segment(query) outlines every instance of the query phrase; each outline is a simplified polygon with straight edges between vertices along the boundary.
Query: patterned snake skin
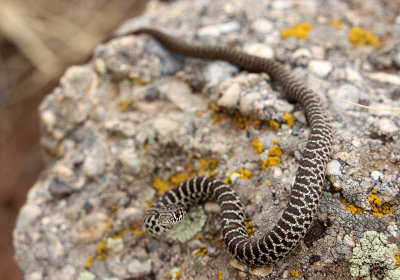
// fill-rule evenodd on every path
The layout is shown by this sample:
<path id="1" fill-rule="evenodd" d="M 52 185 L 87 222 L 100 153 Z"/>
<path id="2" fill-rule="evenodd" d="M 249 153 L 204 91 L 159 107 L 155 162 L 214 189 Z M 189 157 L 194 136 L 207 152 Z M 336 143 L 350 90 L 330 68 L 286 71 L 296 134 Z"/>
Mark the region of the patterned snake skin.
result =
<path id="1" fill-rule="evenodd" d="M 247 264 L 256 266 L 270 264 L 288 255 L 301 241 L 310 226 L 317 209 L 321 195 L 322 187 L 331 150 L 331 126 L 323 110 L 322 103 L 318 96 L 297 79 L 283 66 L 275 61 L 254 56 L 245 53 L 231 48 L 218 46 L 204 46 L 187 43 L 156 30 L 149 28 L 142 28 L 130 34 L 149 34 L 173 51 L 185 56 L 206 59 L 224 60 L 249 71 L 258 72 L 265 72 L 281 85 L 287 95 L 288 99 L 297 101 L 303 106 L 307 120 L 311 130 L 299 164 L 289 201 L 281 217 L 273 228 L 258 239 L 249 237 L 246 227 L 243 209 L 239 198 L 231 187 L 220 180 L 202 177 L 194 178 L 165 193 L 150 209 L 145 218 L 145 224 L 148 231 L 156 236 L 164 232 L 182 219 L 184 214 L 184 209 L 191 205 L 209 200 L 217 200 L 221 208 L 222 220 L 222 234 L 226 246 L 237 259 Z"/>

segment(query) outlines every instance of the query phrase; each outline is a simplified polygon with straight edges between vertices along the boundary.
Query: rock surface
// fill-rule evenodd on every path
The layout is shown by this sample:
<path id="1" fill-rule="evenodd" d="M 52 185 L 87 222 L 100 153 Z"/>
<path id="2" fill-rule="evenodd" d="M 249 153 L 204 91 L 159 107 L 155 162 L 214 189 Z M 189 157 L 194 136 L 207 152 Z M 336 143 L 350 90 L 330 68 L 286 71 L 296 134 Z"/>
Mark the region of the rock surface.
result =
<path id="1" fill-rule="evenodd" d="M 267 231 L 279 217 L 287 202 L 300 154 L 309 132 L 301 106 L 289 103 L 267 75 L 243 71 L 225 62 L 188 59 L 168 51 L 148 36 L 130 36 L 118 38 L 97 47 L 93 60 L 87 64 L 68 68 L 57 87 L 43 102 L 40 109 L 43 130 L 42 143 L 49 159 L 47 169 L 30 191 L 25 205 L 21 210 L 14 232 L 16 258 L 27 279 L 219 279 L 343 279 L 357 279 L 361 270 L 352 269 L 356 247 L 358 262 L 367 256 L 360 241 L 366 233 L 384 236 L 393 256 L 400 243 L 399 221 L 400 171 L 400 116 L 398 110 L 370 109 L 347 103 L 343 99 L 374 108 L 400 108 L 399 73 L 400 31 L 399 15 L 387 10 L 379 1 L 329 1 L 323 1 L 195 0 L 168 3 L 151 2 L 145 15 L 127 22 L 117 33 L 123 33 L 144 25 L 159 28 L 180 38 L 199 43 L 229 45 L 278 60 L 287 66 L 326 102 L 334 129 L 333 149 L 321 202 L 311 231 L 290 256 L 268 268 L 251 268 L 236 262 L 222 244 L 219 213 L 211 202 L 205 209 L 207 219 L 202 231 L 186 243 L 152 237 L 144 232 L 142 219 L 147 207 L 162 190 L 196 174 L 236 178 L 232 184 L 242 200 L 248 219 L 252 221 L 256 237 Z M 352 26 L 362 26 L 384 40 L 381 46 L 353 46 L 348 37 Z M 282 31 L 306 20 L 313 27 L 306 38 L 282 37 Z M 397 277 L 399 268 L 392 260 L 389 267 L 369 259 L 368 266 L 379 270 L 383 277 Z M 275 144 L 283 151 L 279 163 L 263 170 L 261 162 Z M 262 154 L 255 152 L 254 138 L 262 144 Z M 375 271 L 370 279 L 377 279 Z M 288 120 L 294 116 L 294 125 Z"/>

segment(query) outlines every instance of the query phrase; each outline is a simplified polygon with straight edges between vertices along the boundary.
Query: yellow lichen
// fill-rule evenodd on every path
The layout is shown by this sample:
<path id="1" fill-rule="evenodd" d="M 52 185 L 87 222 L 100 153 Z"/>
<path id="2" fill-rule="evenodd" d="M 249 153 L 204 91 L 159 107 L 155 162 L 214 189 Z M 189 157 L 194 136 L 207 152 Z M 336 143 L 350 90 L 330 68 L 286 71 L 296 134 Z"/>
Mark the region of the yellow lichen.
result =
<path id="1" fill-rule="evenodd" d="M 279 123 L 273 120 L 270 120 L 269 122 L 269 126 L 274 130 L 278 130 L 279 128 Z"/>
<path id="2" fill-rule="evenodd" d="M 342 29 L 342 25 L 343 26 L 341 22 L 337 20 L 333 20 L 329 23 L 336 28 L 340 29 L 341 27 Z"/>
<path id="3" fill-rule="evenodd" d="M 134 229 L 133 234 L 138 237 L 144 234 L 146 231 L 145 229 L 141 229 L 137 230 L 135 230 Z"/>
<path id="4" fill-rule="evenodd" d="M 289 126 L 293 126 L 295 122 L 294 116 L 292 114 L 285 112 L 284 116 L 284 120 Z"/>
<path id="5" fill-rule="evenodd" d="M 211 103 L 210 106 L 210 108 L 212 112 L 213 118 L 212 123 L 216 123 L 224 119 L 225 117 L 224 115 L 218 112 L 218 107 L 215 103 Z"/>
<path id="6" fill-rule="evenodd" d="M 396 260 L 396 266 L 400 267 L 400 250 L 399 250 L 395 258 Z"/>
<path id="7" fill-rule="evenodd" d="M 346 206 L 346 210 L 352 213 L 353 214 L 360 214 L 360 215 L 364 213 L 365 209 L 364 207 L 358 207 L 352 203 L 343 198 L 342 200 L 341 198 L 342 204 L 343 202 Z"/>
<path id="8" fill-rule="evenodd" d="M 191 177 L 190 176 L 190 175 L 186 173 L 182 172 L 178 173 L 170 175 L 170 177 L 169 181 L 174 185 L 179 185 L 179 184 L 184 182 Z"/>
<path id="9" fill-rule="evenodd" d="M 202 240 L 203 238 L 204 237 L 200 234 L 196 235 L 196 237 L 197 240 Z"/>
<path id="10" fill-rule="evenodd" d="M 272 182 L 270 181 L 272 180 L 267 180 L 267 186 L 270 186 Z"/>
<path id="11" fill-rule="evenodd" d="M 276 156 L 280 157 L 282 155 L 282 151 L 280 147 L 278 145 L 274 145 L 269 151 L 269 155 L 272 156 Z"/>
<path id="12" fill-rule="evenodd" d="M 204 248 L 199 248 L 193 251 L 192 255 L 196 257 L 199 257 L 204 255 L 208 252 L 208 248 L 206 247 L 202 247 Z"/>
<path id="13" fill-rule="evenodd" d="M 118 102 L 119 105 L 122 111 L 127 111 L 131 106 L 134 101 L 133 98 L 127 101 L 122 99 L 121 98 Z"/>
<path id="14" fill-rule="evenodd" d="M 280 141 L 278 139 L 274 139 L 273 142 L 275 144 L 276 144 Z"/>
<path id="15" fill-rule="evenodd" d="M 258 154 L 262 153 L 263 145 L 261 141 L 259 139 L 255 138 L 252 142 L 253 143 L 251 143 L 256 153 L 260 153 Z"/>
<path id="16" fill-rule="evenodd" d="M 223 280 L 223 274 L 222 270 L 219 270 L 219 274 L 218 278 L 219 280 Z"/>
<path id="17" fill-rule="evenodd" d="M 281 37 L 285 39 L 286 38 L 291 37 L 295 37 L 299 39 L 305 39 L 309 36 L 308 35 L 312 28 L 312 26 L 311 24 L 307 22 L 302 22 L 304 23 L 299 23 L 287 29 L 284 29 L 281 33 Z"/>
<path id="18" fill-rule="evenodd" d="M 275 156 L 271 156 L 269 157 L 265 160 L 262 163 L 262 169 L 265 170 L 267 166 L 269 168 L 278 164 L 282 162 L 281 161 L 280 157 Z"/>
<path id="19" fill-rule="evenodd" d="M 219 158 L 207 160 L 204 158 L 199 158 L 199 161 L 202 166 L 199 171 L 199 174 L 203 174 L 207 171 L 208 171 L 210 176 L 214 176 L 215 174 L 215 169 L 218 167 L 219 163 Z"/>
<path id="20" fill-rule="evenodd" d="M 292 276 L 298 276 L 301 274 L 299 272 L 293 269 L 294 270 L 290 270 L 292 271 L 290 272 Z"/>
<path id="21" fill-rule="evenodd" d="M 88 269 L 92 266 L 94 259 L 94 257 L 93 256 L 89 256 L 89 257 L 85 265 L 85 268 Z"/>
<path id="22" fill-rule="evenodd" d="M 256 229 L 253 225 L 252 221 L 248 221 L 246 224 L 247 228 L 248 235 L 249 234 L 253 233 Z"/>
<path id="23" fill-rule="evenodd" d="M 245 168 L 242 168 L 239 170 L 240 178 L 245 179 L 250 179 L 252 176 L 252 172 Z"/>
<path id="24" fill-rule="evenodd" d="M 390 203 L 382 203 L 382 200 L 376 195 L 377 193 L 377 191 L 372 189 L 371 194 L 368 198 L 369 201 L 371 205 L 374 216 L 378 217 L 382 217 L 385 214 L 390 214 L 394 213 L 394 210 Z"/>
<path id="25" fill-rule="evenodd" d="M 169 182 L 162 179 L 158 177 L 155 177 L 153 180 L 152 187 L 158 191 L 156 192 L 160 195 L 169 190 L 170 183 Z"/>
<path id="26" fill-rule="evenodd" d="M 372 32 L 364 29 L 360 27 L 352 27 L 350 31 L 348 39 L 352 43 L 353 47 L 368 45 L 380 47 L 382 43 Z"/>

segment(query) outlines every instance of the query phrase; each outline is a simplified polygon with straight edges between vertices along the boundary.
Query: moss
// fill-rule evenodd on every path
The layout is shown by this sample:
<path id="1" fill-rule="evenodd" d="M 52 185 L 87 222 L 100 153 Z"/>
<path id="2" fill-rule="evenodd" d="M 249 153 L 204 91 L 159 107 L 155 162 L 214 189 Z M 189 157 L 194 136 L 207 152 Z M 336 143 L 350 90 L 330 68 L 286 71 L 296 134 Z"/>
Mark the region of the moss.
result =
<path id="1" fill-rule="evenodd" d="M 368 280 L 380 279 L 387 280 L 391 279 L 394 280 L 400 280 L 400 268 L 396 267 L 396 256 L 398 249 L 395 244 L 389 244 L 384 234 L 373 231 L 367 231 L 353 250 L 352 254 L 352 258 L 350 261 L 350 272 L 352 276 L 359 277 L 364 277 Z"/>
<path id="2" fill-rule="evenodd" d="M 352 27 L 350 31 L 348 39 L 352 43 L 353 47 L 368 45 L 380 47 L 382 43 L 372 32 L 364 29 L 360 27 Z"/>
<path id="3" fill-rule="evenodd" d="M 284 120 L 289 126 L 293 126 L 295 122 L 294 116 L 292 114 L 285 112 L 284 116 Z"/>
<path id="4" fill-rule="evenodd" d="M 312 29 L 312 25 L 311 24 L 307 22 L 302 22 L 304 23 L 299 23 L 287 29 L 284 29 L 281 33 L 281 37 L 285 39 L 286 38 L 291 37 L 295 37 L 299 39 L 305 39 L 307 38 L 309 33 Z"/>

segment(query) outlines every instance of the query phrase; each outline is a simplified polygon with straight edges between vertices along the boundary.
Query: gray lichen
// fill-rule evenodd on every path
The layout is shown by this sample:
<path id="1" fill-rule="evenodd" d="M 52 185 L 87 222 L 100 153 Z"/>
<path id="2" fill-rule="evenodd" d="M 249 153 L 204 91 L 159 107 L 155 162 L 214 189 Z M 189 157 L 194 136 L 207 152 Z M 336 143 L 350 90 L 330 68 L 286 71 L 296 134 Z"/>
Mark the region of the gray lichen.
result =
<path id="1" fill-rule="evenodd" d="M 360 240 L 360 241 L 353 250 L 353 256 L 349 263 L 351 263 L 350 272 L 352 276 L 358 276 L 373 280 L 377 279 L 388 280 L 396 280 L 400 279 L 400 268 L 396 266 L 396 261 L 395 257 L 398 251 L 397 245 L 388 243 L 387 239 L 384 234 L 373 231 L 367 231 Z"/>

